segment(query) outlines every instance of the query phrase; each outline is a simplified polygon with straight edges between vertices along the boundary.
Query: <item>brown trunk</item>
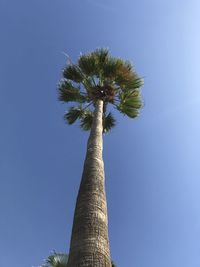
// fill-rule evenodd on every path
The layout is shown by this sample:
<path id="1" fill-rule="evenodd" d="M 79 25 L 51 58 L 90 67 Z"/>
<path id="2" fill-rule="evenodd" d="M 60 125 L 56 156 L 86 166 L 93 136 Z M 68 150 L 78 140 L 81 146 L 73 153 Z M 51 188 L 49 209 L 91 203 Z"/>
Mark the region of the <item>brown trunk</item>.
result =
<path id="1" fill-rule="evenodd" d="M 76 204 L 73 225 L 70 248 L 69 257 L 67 267 L 111 267 L 111 262 L 108 235 L 108 228 L 107 209 L 104 180 L 104 167 L 102 155 L 102 123 L 103 101 L 99 99 L 96 103 L 93 122 L 91 132 L 88 141 L 87 150 L 83 173 L 79 191 Z"/>

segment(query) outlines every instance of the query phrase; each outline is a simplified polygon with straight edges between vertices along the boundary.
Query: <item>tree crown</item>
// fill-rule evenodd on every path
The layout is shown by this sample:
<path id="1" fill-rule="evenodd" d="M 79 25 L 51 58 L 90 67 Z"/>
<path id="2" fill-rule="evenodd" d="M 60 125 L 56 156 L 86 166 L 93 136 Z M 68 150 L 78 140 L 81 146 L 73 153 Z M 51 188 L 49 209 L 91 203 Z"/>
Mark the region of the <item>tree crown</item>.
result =
<path id="1" fill-rule="evenodd" d="M 111 105 L 123 114 L 131 118 L 137 117 L 142 106 L 142 102 L 140 90 L 143 84 L 143 80 L 137 75 L 130 62 L 118 58 L 112 57 L 107 49 L 97 49 L 90 53 L 80 56 L 76 64 L 71 63 L 66 66 L 63 71 L 63 78 L 60 82 L 58 87 L 59 95 L 59 100 L 67 103 L 71 102 L 78 103 L 78 105 L 70 107 L 64 116 L 64 117 L 68 124 L 73 124 L 76 120 L 80 119 L 80 125 L 83 130 L 88 130 L 91 128 L 93 117 L 93 110 L 95 103 L 99 99 L 103 101 L 103 131 L 108 132 L 113 126 L 114 128 L 116 122 L 111 112 L 108 112 L 108 106 Z"/>

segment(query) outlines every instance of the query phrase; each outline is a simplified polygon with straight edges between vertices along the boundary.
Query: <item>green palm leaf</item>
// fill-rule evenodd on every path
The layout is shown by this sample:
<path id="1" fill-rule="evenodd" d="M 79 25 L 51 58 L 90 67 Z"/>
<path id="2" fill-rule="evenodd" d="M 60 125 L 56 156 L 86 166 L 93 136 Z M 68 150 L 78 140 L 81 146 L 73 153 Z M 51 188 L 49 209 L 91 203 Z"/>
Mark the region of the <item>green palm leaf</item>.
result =
<path id="1" fill-rule="evenodd" d="M 86 110 L 82 116 L 81 119 L 80 127 L 84 130 L 87 131 L 91 129 L 93 118 L 93 114 L 90 110 Z"/>
<path id="2" fill-rule="evenodd" d="M 87 101 L 87 98 L 81 94 L 79 89 L 74 87 L 70 81 L 65 80 L 60 83 L 58 88 L 59 92 L 59 100 L 65 102 L 77 102 L 82 103 Z"/>
<path id="3" fill-rule="evenodd" d="M 103 76 L 107 79 L 115 79 L 116 75 L 117 77 L 118 69 L 123 65 L 123 61 L 121 59 L 113 58 L 109 58 L 109 60 L 107 60 L 107 61 L 103 66 Z"/>
<path id="4" fill-rule="evenodd" d="M 126 115 L 131 118 L 136 118 L 139 114 L 139 110 L 135 108 L 130 107 L 125 105 L 121 105 L 117 107 L 118 110 L 125 115 Z"/>
<path id="5" fill-rule="evenodd" d="M 135 75 L 134 74 L 131 78 L 124 81 L 124 89 L 127 90 L 132 90 L 140 88 L 143 84 L 143 79 L 139 78 Z"/>
<path id="6" fill-rule="evenodd" d="M 80 107 L 71 107 L 68 111 L 64 116 L 64 118 L 67 122 L 67 123 L 71 125 L 72 124 L 79 118 L 81 117 L 83 113 L 83 109 Z"/>
<path id="7" fill-rule="evenodd" d="M 108 49 L 96 49 L 95 51 L 91 53 L 91 55 L 95 60 L 95 74 L 99 79 L 100 83 L 102 83 L 103 73 L 103 68 L 109 59 L 109 53 Z"/>
<path id="8" fill-rule="evenodd" d="M 103 65 L 106 64 L 106 63 L 108 60 L 110 56 L 109 57 L 109 53 L 108 49 L 102 48 L 98 48 L 100 49 L 97 49 L 93 52 L 91 54 L 95 59 L 96 65 L 100 67 L 101 68 L 103 68 Z"/>
<path id="9" fill-rule="evenodd" d="M 46 262 L 39 267 L 65 267 L 67 266 L 68 256 L 68 255 L 64 253 L 60 253 L 52 252 L 54 253 L 49 256 L 48 257 L 45 261 Z"/>
<path id="10" fill-rule="evenodd" d="M 96 63 L 95 57 L 90 54 L 88 55 L 82 55 L 79 60 L 78 63 L 79 66 L 82 71 L 85 75 L 90 76 L 97 74 Z"/>
<path id="11" fill-rule="evenodd" d="M 142 107 L 142 102 L 140 94 L 140 91 L 138 90 L 133 90 L 135 91 L 131 91 L 125 92 L 121 94 L 120 95 L 120 105 L 123 106 L 122 108 L 126 106 L 127 107 L 139 109 Z"/>
<path id="12" fill-rule="evenodd" d="M 65 68 L 63 72 L 64 79 L 65 78 L 71 80 L 75 82 L 80 83 L 83 81 L 84 77 L 77 65 L 73 64 L 75 65 L 70 65 Z"/>
<path id="13" fill-rule="evenodd" d="M 103 117 L 103 132 L 106 133 L 110 131 L 116 124 L 116 122 L 114 118 L 111 113 L 111 111 L 108 115 Z"/>
<path id="14" fill-rule="evenodd" d="M 140 78 L 138 76 L 134 70 L 129 62 L 123 62 L 123 64 L 122 64 L 118 67 L 117 72 L 115 79 L 116 84 L 120 86 L 122 88 L 120 89 L 126 90 L 138 88 L 142 86 L 143 84 L 143 80 Z"/>

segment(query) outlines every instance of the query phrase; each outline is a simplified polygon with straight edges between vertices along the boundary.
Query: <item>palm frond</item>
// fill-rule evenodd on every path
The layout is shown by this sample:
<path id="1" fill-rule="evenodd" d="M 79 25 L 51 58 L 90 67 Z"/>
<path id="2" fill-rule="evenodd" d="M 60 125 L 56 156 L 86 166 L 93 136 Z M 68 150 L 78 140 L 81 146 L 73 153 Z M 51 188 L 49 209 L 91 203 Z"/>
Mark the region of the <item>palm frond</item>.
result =
<path id="1" fill-rule="evenodd" d="M 46 262 L 49 264 L 51 265 L 49 266 L 56 267 L 65 267 L 67 266 L 68 256 L 67 254 L 62 253 L 58 253 L 54 252 L 55 253 L 51 255 L 47 258 Z"/>
<path id="2" fill-rule="evenodd" d="M 106 63 L 110 56 L 109 55 L 109 50 L 105 48 L 99 48 L 97 49 L 93 52 L 91 54 L 95 59 L 96 60 L 96 64 L 100 66 L 101 67 Z"/>
<path id="3" fill-rule="evenodd" d="M 83 130 L 87 131 L 91 129 L 93 119 L 93 115 L 92 111 L 88 109 L 89 110 L 85 110 L 83 115 L 81 117 L 80 122 L 81 120 L 80 126 Z"/>
<path id="4" fill-rule="evenodd" d="M 132 118 L 134 118 L 138 116 L 139 114 L 139 110 L 142 106 L 142 101 L 139 88 L 134 90 L 131 90 L 121 93 L 119 97 L 120 101 L 119 105 L 117 107 L 118 110 L 122 113 Z"/>
<path id="5" fill-rule="evenodd" d="M 124 60 L 124 64 L 128 70 L 134 72 L 133 66 L 130 61 L 126 60 L 125 62 Z"/>
<path id="6" fill-rule="evenodd" d="M 129 62 L 123 62 L 123 64 L 122 65 L 118 67 L 117 72 L 115 79 L 116 84 L 120 86 L 123 89 L 133 89 L 140 88 L 143 84 L 143 80 L 140 78 L 138 76 L 134 70 L 133 69 Z"/>
<path id="7" fill-rule="evenodd" d="M 123 65 L 123 61 L 121 59 L 115 58 L 111 58 L 111 56 L 103 66 L 103 71 L 102 69 L 104 79 L 113 79 L 117 76 L 118 72 L 118 69 Z"/>
<path id="8" fill-rule="evenodd" d="M 49 255 L 45 261 L 46 262 L 39 267 L 65 267 L 67 266 L 68 256 L 66 253 L 58 253 L 54 251 L 51 255 Z"/>
<path id="9" fill-rule="evenodd" d="M 66 102 L 76 102 L 83 103 L 87 101 L 87 98 L 81 94 L 80 90 L 79 89 L 74 87 L 70 81 L 65 80 L 60 83 L 58 88 L 59 92 L 59 97 L 57 98 L 61 101 Z"/>
<path id="10" fill-rule="evenodd" d="M 94 76 L 98 78 L 100 78 L 101 75 L 102 77 L 103 69 L 103 68 L 110 58 L 108 49 L 100 48 L 102 49 L 97 49 L 93 52 L 90 53 L 86 55 L 83 55 L 79 58 L 78 65 L 82 72 L 87 76 Z"/>
<path id="11" fill-rule="evenodd" d="M 88 76 L 89 77 L 85 77 L 82 82 L 82 84 L 83 84 L 86 91 L 88 95 L 88 98 L 90 94 L 89 94 L 92 89 L 93 91 L 93 89 L 96 85 L 93 78 Z"/>
<path id="12" fill-rule="evenodd" d="M 119 105 L 117 108 L 119 111 L 125 115 L 126 115 L 131 118 L 135 118 L 139 115 L 139 111 L 138 109 L 123 105 Z"/>
<path id="13" fill-rule="evenodd" d="M 136 90 L 127 91 L 120 94 L 120 99 L 121 103 L 119 103 L 123 106 L 125 106 L 133 108 L 140 109 L 142 106 L 142 101 L 140 93 L 140 91 L 136 89 Z"/>
<path id="14" fill-rule="evenodd" d="M 116 124 L 116 121 L 112 115 L 110 111 L 110 113 L 108 115 L 103 117 L 103 132 L 106 133 L 110 131 Z"/>
<path id="15" fill-rule="evenodd" d="M 82 55 L 79 59 L 78 64 L 83 73 L 88 76 L 96 75 L 97 74 L 96 65 L 96 61 L 94 56 L 91 55 L 93 54 L 89 54 L 87 55 Z"/>
<path id="16" fill-rule="evenodd" d="M 64 78 L 68 79 L 77 83 L 81 83 L 84 77 L 82 73 L 76 64 L 72 65 L 69 65 L 64 69 L 63 74 Z"/>
<path id="17" fill-rule="evenodd" d="M 64 116 L 64 120 L 65 119 L 67 123 L 71 125 L 72 124 L 79 118 L 81 118 L 82 115 L 84 111 L 83 111 L 82 107 L 71 107 L 68 111 Z"/>
<path id="18" fill-rule="evenodd" d="M 132 90 L 140 88 L 143 84 L 144 82 L 142 81 L 144 80 L 138 77 L 134 74 L 131 78 L 123 81 L 122 84 L 122 88 L 125 90 Z"/>

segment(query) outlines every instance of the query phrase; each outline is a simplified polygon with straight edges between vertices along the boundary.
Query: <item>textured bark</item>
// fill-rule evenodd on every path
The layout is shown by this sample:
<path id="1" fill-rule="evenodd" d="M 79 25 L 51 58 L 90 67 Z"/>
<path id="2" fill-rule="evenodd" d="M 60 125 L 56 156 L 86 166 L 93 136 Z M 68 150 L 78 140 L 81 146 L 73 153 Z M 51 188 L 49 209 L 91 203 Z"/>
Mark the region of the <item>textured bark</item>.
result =
<path id="1" fill-rule="evenodd" d="M 103 144 L 102 135 L 102 121 L 103 101 L 99 99 L 96 103 L 93 122 L 87 146 L 87 150 L 83 173 L 78 195 L 76 204 L 71 240 L 69 258 L 67 267 L 111 267 L 111 262 L 108 235 L 108 229 L 107 208 L 105 190 L 104 165 L 102 155 L 102 148 Z"/>

